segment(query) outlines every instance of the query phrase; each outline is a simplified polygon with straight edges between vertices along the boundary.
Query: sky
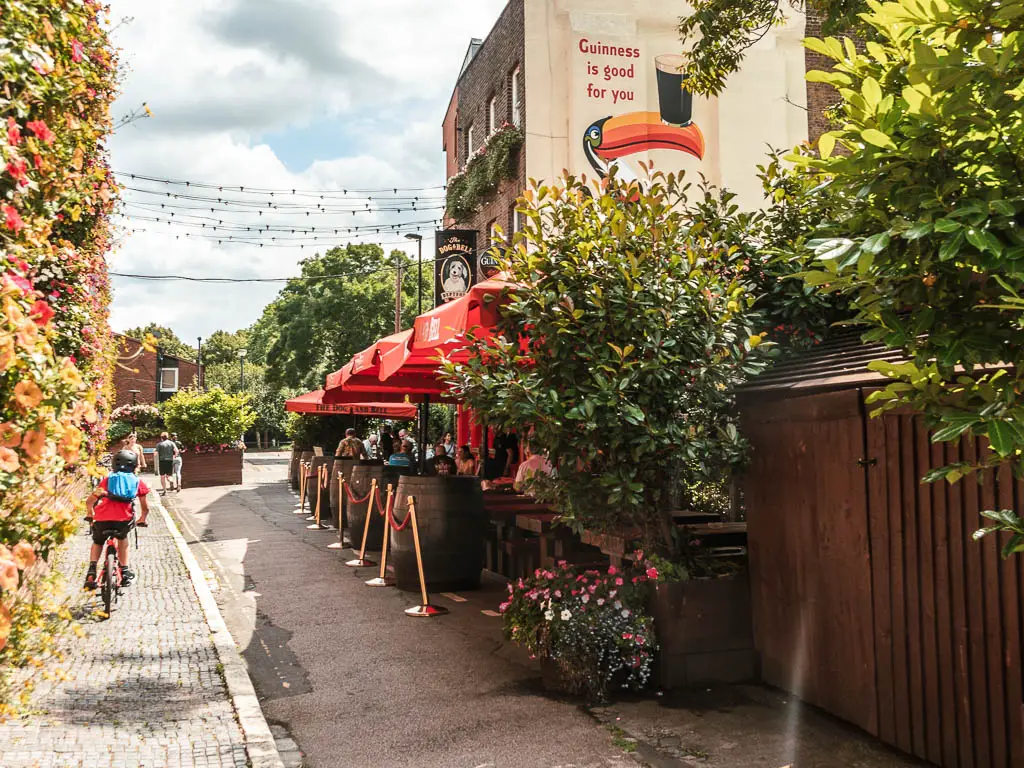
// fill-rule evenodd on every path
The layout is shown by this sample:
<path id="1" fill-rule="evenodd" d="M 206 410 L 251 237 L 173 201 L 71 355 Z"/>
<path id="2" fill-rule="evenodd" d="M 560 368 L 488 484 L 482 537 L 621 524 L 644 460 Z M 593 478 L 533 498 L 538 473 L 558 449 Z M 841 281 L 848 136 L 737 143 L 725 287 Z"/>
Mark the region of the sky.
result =
<path id="1" fill-rule="evenodd" d="M 313 255 L 324 229 L 406 224 L 422 228 L 424 258 L 432 254 L 433 219 L 440 218 L 445 176 L 440 125 L 470 38 L 487 36 L 506 0 L 111 0 L 111 24 L 124 71 L 121 96 L 112 108 L 115 124 L 147 103 L 153 115 L 118 127 L 110 142 L 111 163 L 125 187 L 118 243 L 109 260 L 112 273 L 244 278 L 275 278 L 299 275 L 299 260 Z M 188 344 L 219 329 L 233 331 L 252 324 L 284 283 L 211 284 L 180 281 L 144 281 L 115 276 L 111 323 L 117 331 L 153 322 L 170 327 Z M 321 234 L 303 233 L 305 248 L 268 242 L 268 235 L 243 227 L 317 227 Z M 399 231 L 377 233 L 365 230 L 357 242 L 381 242 L 387 251 L 399 247 L 415 256 L 415 246 Z M 224 242 L 225 227 L 250 243 Z M 161 180 L 198 182 L 213 185 L 199 188 Z M 332 244 L 351 236 L 329 230 Z"/>

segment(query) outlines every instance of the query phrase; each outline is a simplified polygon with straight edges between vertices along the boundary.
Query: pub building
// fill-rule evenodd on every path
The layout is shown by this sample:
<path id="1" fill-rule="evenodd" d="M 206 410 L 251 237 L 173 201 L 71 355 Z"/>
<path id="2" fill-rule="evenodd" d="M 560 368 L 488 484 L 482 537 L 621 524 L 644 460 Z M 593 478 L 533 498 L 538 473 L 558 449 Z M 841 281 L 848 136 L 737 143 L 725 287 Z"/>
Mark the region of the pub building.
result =
<path id="1" fill-rule="evenodd" d="M 465 171 L 471 159 L 501 133 L 514 130 L 521 141 L 513 157 L 511 178 L 503 178 L 492 193 L 476 201 L 472 212 L 457 219 L 447 215 L 436 240 L 435 295 L 437 304 L 458 298 L 467 272 L 473 285 L 494 275 L 497 267 L 487 250 L 498 241 L 497 229 L 511 234 L 521 227 L 514 203 L 530 179 L 552 182 L 564 172 L 600 179 L 616 163 L 621 175 L 641 176 L 640 162 L 661 170 L 699 174 L 739 195 L 738 204 L 756 208 L 763 203 L 755 168 L 763 160 L 766 146 L 790 147 L 815 136 L 825 127 L 819 115 L 829 97 L 820 84 L 804 82 L 805 54 L 802 43 L 805 32 L 816 33 L 816 23 L 795 12 L 748 51 L 742 70 L 732 75 L 722 95 L 712 99 L 694 96 L 687 90 L 679 67 L 684 62 L 678 35 L 679 2 L 656 0 L 510 0 L 488 35 L 469 43 L 441 128 L 448 181 Z M 484 437 L 467 412 L 460 410 L 457 441 L 479 448 Z"/>

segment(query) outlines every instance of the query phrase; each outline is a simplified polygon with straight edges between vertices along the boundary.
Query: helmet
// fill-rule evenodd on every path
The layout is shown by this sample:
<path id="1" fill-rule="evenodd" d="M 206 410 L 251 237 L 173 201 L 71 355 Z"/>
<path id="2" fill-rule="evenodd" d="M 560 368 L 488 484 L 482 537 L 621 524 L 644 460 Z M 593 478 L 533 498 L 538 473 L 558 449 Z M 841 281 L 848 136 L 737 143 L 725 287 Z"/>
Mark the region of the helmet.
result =
<path id="1" fill-rule="evenodd" d="M 135 452 L 126 450 L 121 450 L 114 455 L 112 464 L 115 472 L 133 472 L 137 469 L 138 463 L 138 458 Z"/>

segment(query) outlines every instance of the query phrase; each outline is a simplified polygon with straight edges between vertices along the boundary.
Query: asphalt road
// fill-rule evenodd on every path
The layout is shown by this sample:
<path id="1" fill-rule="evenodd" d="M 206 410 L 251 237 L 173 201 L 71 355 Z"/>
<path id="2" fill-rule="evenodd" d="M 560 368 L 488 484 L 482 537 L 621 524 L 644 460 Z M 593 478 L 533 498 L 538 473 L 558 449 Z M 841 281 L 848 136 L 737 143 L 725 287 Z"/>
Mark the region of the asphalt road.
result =
<path id="1" fill-rule="evenodd" d="M 636 766 L 636 762 L 613 744 L 610 732 L 573 703 L 546 696 L 540 689 L 539 673 L 520 650 L 502 641 L 499 619 L 482 614 L 501 600 L 502 586 L 493 583 L 479 593 L 464 593 L 465 603 L 439 595 L 433 600 L 452 610 L 449 616 L 429 620 L 409 618 L 402 611 L 417 602 L 416 596 L 393 589 L 372 589 L 362 583 L 377 573 L 343 566 L 351 552 L 326 549 L 337 533 L 308 531 L 304 519 L 292 513 L 298 501 L 286 487 L 287 454 L 254 454 L 247 459 L 245 487 L 188 490 L 170 497 L 169 504 L 205 570 L 233 635 L 245 657 L 269 722 L 284 725 L 303 753 L 303 765 L 328 767 L 525 768 Z"/>

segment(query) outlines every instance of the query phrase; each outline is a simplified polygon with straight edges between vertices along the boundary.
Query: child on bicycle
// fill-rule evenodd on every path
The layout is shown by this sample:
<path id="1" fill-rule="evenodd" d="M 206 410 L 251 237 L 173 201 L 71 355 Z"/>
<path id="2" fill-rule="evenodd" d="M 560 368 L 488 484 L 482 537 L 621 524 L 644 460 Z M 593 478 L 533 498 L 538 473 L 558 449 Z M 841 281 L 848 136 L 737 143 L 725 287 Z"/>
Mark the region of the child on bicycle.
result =
<path id="1" fill-rule="evenodd" d="M 151 491 L 135 474 L 138 463 L 137 453 L 129 450 L 121 450 L 113 457 L 112 466 L 113 472 L 101 481 L 87 501 L 88 519 L 92 519 L 92 544 L 88 569 L 85 582 L 85 589 L 96 589 L 97 562 L 105 542 L 111 535 L 117 539 L 117 555 L 121 569 L 122 587 L 130 586 L 135 574 L 128 568 L 128 534 L 135 524 L 134 501 L 138 498 L 141 514 L 138 524 L 145 527 L 149 509 L 146 497 Z"/>

